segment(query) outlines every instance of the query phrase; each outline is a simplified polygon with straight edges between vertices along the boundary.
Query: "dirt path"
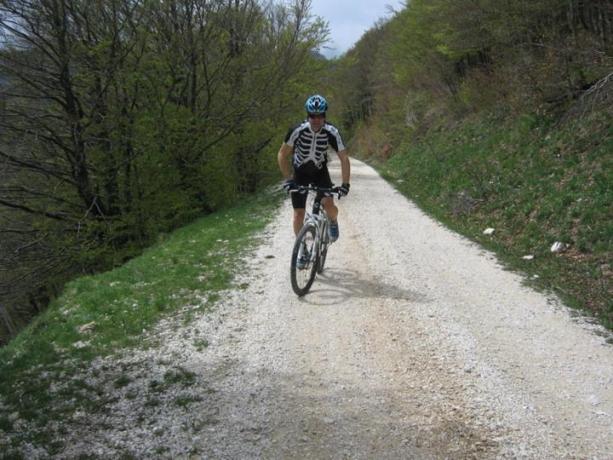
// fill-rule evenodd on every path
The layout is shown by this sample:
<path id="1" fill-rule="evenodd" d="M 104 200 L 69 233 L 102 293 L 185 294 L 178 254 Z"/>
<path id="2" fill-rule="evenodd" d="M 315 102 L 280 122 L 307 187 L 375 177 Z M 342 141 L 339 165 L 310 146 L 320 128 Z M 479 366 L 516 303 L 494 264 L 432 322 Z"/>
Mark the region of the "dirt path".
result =
<path id="1" fill-rule="evenodd" d="M 132 398 L 122 397 L 105 421 L 106 430 L 83 430 L 71 443 L 67 456 L 86 450 L 104 456 L 125 452 L 140 456 L 232 458 L 613 458 L 613 348 L 594 332 L 600 329 L 575 319 L 555 301 L 522 286 L 520 277 L 503 270 L 491 255 L 432 221 L 377 176 L 371 168 L 354 160 L 351 195 L 341 201 L 341 239 L 331 247 L 326 274 L 317 279 L 309 295 L 299 300 L 289 286 L 289 257 L 292 244 L 288 202 L 267 231 L 268 238 L 249 262 L 245 272 L 259 273 L 253 278 L 245 277 L 246 289 L 233 294 L 223 306 L 182 333 L 160 330 L 164 348 L 134 355 L 125 360 L 134 370 Z M 195 374 L 195 384 L 170 390 L 152 409 L 143 402 L 148 382 L 177 365 Z M 178 394 L 194 399 L 187 409 L 172 403 Z M 209 346 L 199 350 L 192 345 L 195 338 L 205 337 Z"/>

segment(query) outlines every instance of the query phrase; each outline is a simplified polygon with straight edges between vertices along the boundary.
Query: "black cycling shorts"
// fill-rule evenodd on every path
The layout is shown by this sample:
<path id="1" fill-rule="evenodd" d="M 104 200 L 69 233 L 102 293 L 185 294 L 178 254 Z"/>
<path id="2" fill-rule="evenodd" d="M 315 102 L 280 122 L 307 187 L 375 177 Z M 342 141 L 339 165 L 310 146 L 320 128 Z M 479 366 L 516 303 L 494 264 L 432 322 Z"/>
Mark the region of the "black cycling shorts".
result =
<path id="1" fill-rule="evenodd" d="M 299 185 L 304 185 L 304 186 L 312 184 L 320 187 L 329 188 L 333 186 L 327 167 L 324 165 L 321 169 L 302 167 L 295 170 L 294 175 L 294 181 Z M 291 195 L 292 205 L 294 209 L 304 209 L 306 205 L 307 193 L 292 192 Z"/>

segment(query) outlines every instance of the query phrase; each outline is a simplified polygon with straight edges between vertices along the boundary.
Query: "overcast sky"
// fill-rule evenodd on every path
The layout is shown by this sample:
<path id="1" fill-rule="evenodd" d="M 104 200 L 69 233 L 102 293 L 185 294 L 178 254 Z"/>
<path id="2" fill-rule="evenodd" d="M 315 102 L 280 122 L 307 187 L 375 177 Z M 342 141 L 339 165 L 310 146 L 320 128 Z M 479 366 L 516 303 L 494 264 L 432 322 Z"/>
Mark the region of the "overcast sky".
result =
<path id="1" fill-rule="evenodd" d="M 330 28 L 330 42 L 326 45 L 331 49 L 322 49 L 321 52 L 327 57 L 337 56 L 345 52 L 355 44 L 366 30 L 370 29 L 379 18 L 390 16 L 388 5 L 397 10 L 402 10 L 406 0 L 312 0 L 311 9 L 312 13 L 328 21 Z"/>

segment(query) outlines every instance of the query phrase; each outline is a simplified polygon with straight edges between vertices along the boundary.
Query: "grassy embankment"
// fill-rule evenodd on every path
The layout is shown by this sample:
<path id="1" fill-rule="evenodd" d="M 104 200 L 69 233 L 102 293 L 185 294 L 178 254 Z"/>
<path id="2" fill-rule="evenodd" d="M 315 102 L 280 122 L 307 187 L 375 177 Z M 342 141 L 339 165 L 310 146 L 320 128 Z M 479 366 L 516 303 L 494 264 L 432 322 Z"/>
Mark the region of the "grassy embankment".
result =
<path id="1" fill-rule="evenodd" d="M 203 314 L 218 301 L 220 292 L 233 286 L 233 274 L 239 272 L 241 257 L 258 242 L 257 234 L 269 221 L 278 198 L 268 193 L 246 201 L 240 206 L 207 216 L 160 239 L 159 243 L 124 265 L 109 272 L 80 278 L 67 284 L 62 295 L 27 328 L 8 345 L 0 350 L 0 451 L 9 452 L 23 442 L 30 442 L 52 453 L 62 446 L 45 427 L 53 420 L 69 419 L 76 411 L 90 412 L 103 411 L 108 398 L 82 380 L 71 377 L 98 356 L 107 356 L 135 347 L 145 347 L 153 345 L 146 335 L 162 317 L 176 316 L 179 324 L 198 314 Z M 13 446 L 2 446 L 3 433 L 11 433 Z M 22 433 L 18 425 L 25 421 L 34 430 Z M 197 346 L 207 346 L 205 338 Z"/>
<path id="2" fill-rule="evenodd" d="M 402 192 L 413 199 L 426 211 L 453 229 L 497 252 L 506 264 L 527 274 L 532 283 L 557 292 L 569 305 L 589 311 L 596 316 L 609 328 L 613 328 L 612 250 L 613 234 L 613 129 L 609 115 L 601 114 L 563 124 L 554 124 L 546 118 L 527 115 L 513 121 L 501 122 L 492 118 L 471 120 L 452 130 L 434 130 L 421 142 L 398 148 L 390 159 L 379 166 L 380 172 Z M 568 248 L 562 253 L 552 253 L 549 248 L 557 241 L 564 243 Z M 488 226 L 496 229 L 492 236 L 487 236 L 482 233 Z"/>

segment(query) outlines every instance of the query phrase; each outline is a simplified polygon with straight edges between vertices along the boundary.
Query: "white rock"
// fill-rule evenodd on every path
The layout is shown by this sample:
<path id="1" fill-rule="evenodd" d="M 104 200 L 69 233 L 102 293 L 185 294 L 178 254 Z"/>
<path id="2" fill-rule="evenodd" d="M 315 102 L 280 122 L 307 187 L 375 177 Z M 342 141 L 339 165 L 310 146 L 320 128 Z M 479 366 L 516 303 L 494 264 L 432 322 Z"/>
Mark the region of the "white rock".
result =
<path id="1" fill-rule="evenodd" d="M 74 343 L 73 342 L 73 347 L 77 349 L 81 349 L 86 347 L 89 346 L 90 343 L 86 341 L 79 341 Z"/>
<path id="2" fill-rule="evenodd" d="M 566 245 L 564 243 L 556 241 L 552 246 L 551 245 L 550 251 L 555 253 L 564 251 L 566 249 Z"/>
<path id="3" fill-rule="evenodd" d="M 495 229 L 493 228 L 488 228 L 483 231 L 484 236 L 485 235 L 492 235 L 495 231 Z"/>
<path id="4" fill-rule="evenodd" d="M 600 405 L 601 402 L 597 395 L 590 395 L 592 396 L 588 397 L 588 401 L 593 405 L 591 406 L 596 406 Z"/>
<path id="5" fill-rule="evenodd" d="M 78 327 L 78 332 L 82 334 L 87 333 L 93 331 L 96 325 L 96 323 L 97 322 L 93 321 L 92 322 L 84 324 Z"/>

